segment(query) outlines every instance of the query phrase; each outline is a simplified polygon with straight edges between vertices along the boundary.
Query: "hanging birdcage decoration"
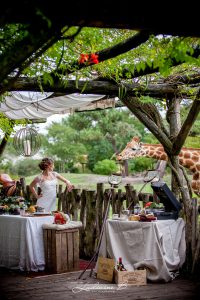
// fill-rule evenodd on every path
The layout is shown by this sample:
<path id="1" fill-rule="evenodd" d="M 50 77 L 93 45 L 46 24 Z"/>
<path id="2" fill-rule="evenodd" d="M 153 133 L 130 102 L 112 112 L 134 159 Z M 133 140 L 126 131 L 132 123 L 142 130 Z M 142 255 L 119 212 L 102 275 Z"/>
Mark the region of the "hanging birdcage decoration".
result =
<path id="1" fill-rule="evenodd" d="M 41 144 L 41 140 L 40 136 L 37 131 L 33 128 L 25 127 L 16 132 L 16 133 L 13 139 L 13 145 L 15 149 L 19 155 L 22 155 L 27 157 L 32 156 L 36 154 L 40 148 Z"/>

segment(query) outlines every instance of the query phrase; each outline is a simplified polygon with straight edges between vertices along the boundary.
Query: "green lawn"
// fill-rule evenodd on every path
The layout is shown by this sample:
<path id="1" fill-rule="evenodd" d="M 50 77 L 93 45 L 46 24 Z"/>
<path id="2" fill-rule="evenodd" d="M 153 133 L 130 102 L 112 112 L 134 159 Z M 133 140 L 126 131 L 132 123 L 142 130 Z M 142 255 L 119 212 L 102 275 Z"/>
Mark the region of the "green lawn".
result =
<path id="1" fill-rule="evenodd" d="M 61 173 L 65 178 L 69 180 L 74 184 L 76 188 L 94 190 L 96 190 L 97 183 L 99 183 L 103 182 L 104 184 L 104 188 L 106 189 L 110 187 L 109 183 L 108 182 L 108 176 L 93 174 L 86 174 L 66 173 Z M 138 193 L 139 192 L 144 183 L 143 182 L 143 181 L 135 183 L 133 176 L 133 182 L 128 182 L 136 189 Z M 147 183 L 142 190 L 142 192 L 147 193 L 152 193 L 151 183 Z M 171 176 L 167 174 L 168 175 L 165 175 L 163 180 L 166 182 L 169 187 L 171 186 L 170 181 Z M 125 191 L 124 185 L 125 187 L 126 183 L 126 178 L 122 178 L 122 182 L 119 186 L 119 188 L 123 191 Z M 31 182 L 36 175 L 34 176 L 30 176 L 25 178 L 27 186 Z M 194 195 L 193 193 L 193 197 L 196 197 L 195 193 Z M 64 185 L 61 181 L 59 183 Z"/>
<path id="2" fill-rule="evenodd" d="M 74 184 L 76 188 L 96 190 L 97 183 L 101 183 L 102 182 L 104 183 L 104 187 L 105 189 L 110 187 L 110 185 L 108 182 L 108 176 L 99 175 L 95 174 L 84 174 L 66 173 L 60 174 L 69 180 Z M 133 177 L 133 183 L 129 181 L 130 184 L 139 192 L 144 183 L 142 181 L 139 183 L 135 183 Z M 147 192 L 151 193 L 152 191 L 150 183 L 147 183 L 143 189 L 142 192 Z M 124 187 L 126 184 L 126 178 L 122 178 L 122 182 L 119 186 L 120 189 L 125 190 Z M 27 186 L 32 181 L 35 176 L 30 176 L 25 178 Z M 170 180 L 169 176 L 166 176 L 165 181 L 168 185 L 169 184 Z M 65 184 L 60 181 L 59 183 L 63 185 Z"/>

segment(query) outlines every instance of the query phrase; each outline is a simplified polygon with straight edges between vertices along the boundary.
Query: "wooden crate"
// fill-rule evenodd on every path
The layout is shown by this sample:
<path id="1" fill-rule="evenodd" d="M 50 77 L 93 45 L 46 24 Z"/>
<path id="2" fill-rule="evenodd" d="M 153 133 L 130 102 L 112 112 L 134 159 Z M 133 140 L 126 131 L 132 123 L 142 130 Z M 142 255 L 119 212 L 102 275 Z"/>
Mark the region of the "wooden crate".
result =
<path id="1" fill-rule="evenodd" d="M 147 283 L 146 274 L 146 270 L 125 271 L 119 271 L 115 269 L 114 271 L 114 275 L 115 283 L 119 285 L 121 284 L 134 285 L 146 285 Z"/>
<path id="2" fill-rule="evenodd" d="M 60 273 L 79 270 L 79 228 L 74 228 L 72 229 L 59 230 L 51 229 L 43 229 L 45 255 L 46 269 L 52 272 L 56 273 Z"/>
<path id="3" fill-rule="evenodd" d="M 111 282 L 113 281 L 113 273 L 115 264 L 115 260 L 113 259 L 103 257 L 99 257 L 98 259 L 97 266 L 97 279 L 102 279 Z"/>

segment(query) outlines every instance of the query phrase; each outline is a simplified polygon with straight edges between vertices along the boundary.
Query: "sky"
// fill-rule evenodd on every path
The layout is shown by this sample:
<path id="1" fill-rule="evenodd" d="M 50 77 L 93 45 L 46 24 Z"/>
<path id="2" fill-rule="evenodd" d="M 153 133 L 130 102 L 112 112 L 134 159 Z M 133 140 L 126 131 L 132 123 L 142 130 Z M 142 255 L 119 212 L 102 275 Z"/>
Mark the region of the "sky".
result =
<path id="1" fill-rule="evenodd" d="M 44 123 L 37 123 L 36 125 L 37 129 L 38 127 L 39 133 L 44 134 L 47 132 L 46 128 L 53 122 L 61 122 L 62 119 L 67 117 L 69 115 L 67 114 L 56 114 L 54 115 L 53 115 L 47 118 L 47 121 Z"/>
<path id="2" fill-rule="evenodd" d="M 67 114 L 55 114 L 47 118 L 47 121 L 44 123 L 35 123 L 35 126 L 38 131 L 39 134 L 46 134 L 47 132 L 46 128 L 53 122 L 61 122 L 62 118 L 65 118 L 69 115 Z M 23 125 L 18 125 L 20 126 L 15 126 L 15 131 L 10 135 L 13 136 L 14 136 L 15 133 L 22 128 L 26 126 Z M 0 128 L 0 137 L 1 139 L 4 135 L 4 134 Z"/>

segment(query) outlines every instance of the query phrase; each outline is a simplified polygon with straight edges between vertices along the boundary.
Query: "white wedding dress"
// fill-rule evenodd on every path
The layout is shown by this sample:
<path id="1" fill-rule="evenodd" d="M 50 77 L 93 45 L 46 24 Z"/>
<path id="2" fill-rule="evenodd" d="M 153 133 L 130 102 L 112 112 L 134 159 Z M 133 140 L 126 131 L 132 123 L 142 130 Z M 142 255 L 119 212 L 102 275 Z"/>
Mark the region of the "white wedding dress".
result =
<path id="1" fill-rule="evenodd" d="M 42 197 L 38 199 L 36 205 L 40 206 L 38 207 L 43 207 L 45 210 L 45 212 L 49 212 L 57 210 L 56 209 L 56 196 L 57 174 L 56 172 L 52 172 L 53 176 L 53 178 L 48 180 L 42 181 L 42 175 L 40 176 L 38 185 L 41 189 Z"/>

